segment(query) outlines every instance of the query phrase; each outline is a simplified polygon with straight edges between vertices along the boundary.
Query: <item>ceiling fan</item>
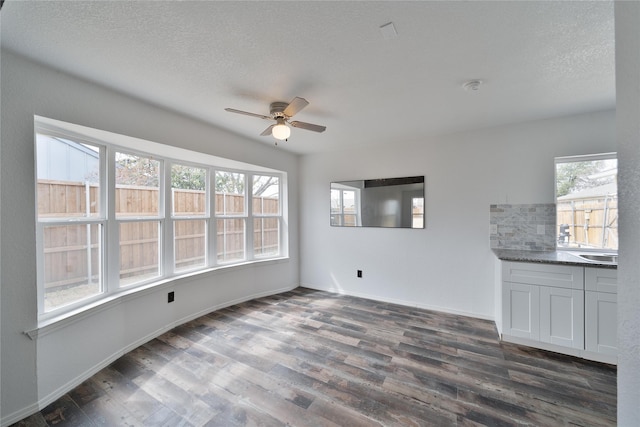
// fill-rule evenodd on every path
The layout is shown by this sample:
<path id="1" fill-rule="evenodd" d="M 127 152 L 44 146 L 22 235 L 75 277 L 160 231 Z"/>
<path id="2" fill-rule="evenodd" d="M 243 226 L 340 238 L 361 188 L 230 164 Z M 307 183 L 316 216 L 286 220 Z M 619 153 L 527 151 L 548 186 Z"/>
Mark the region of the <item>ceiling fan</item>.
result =
<path id="1" fill-rule="evenodd" d="M 263 136 L 271 135 L 278 140 L 286 140 L 290 135 L 290 128 L 286 125 L 288 124 L 292 127 L 304 129 L 316 132 L 323 132 L 327 127 L 309 123 L 297 121 L 290 121 L 290 118 L 308 105 L 308 101 L 303 98 L 295 97 L 290 103 L 282 102 L 272 102 L 270 105 L 270 115 L 268 116 L 239 110 L 231 108 L 225 108 L 226 111 L 256 117 L 267 120 L 275 120 L 276 123 L 271 125 L 260 134 Z"/>

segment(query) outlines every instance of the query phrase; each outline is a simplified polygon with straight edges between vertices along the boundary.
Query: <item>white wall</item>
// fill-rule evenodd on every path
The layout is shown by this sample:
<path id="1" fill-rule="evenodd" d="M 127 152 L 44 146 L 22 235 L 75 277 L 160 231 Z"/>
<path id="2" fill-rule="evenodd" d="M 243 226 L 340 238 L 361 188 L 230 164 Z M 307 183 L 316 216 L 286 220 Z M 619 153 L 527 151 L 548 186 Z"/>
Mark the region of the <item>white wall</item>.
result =
<path id="1" fill-rule="evenodd" d="M 491 319 L 495 317 L 494 299 L 495 259 L 489 245 L 489 205 L 493 203 L 554 203 L 554 157 L 615 151 L 615 112 L 604 112 L 482 130 L 410 143 L 393 142 L 386 147 L 361 151 L 354 150 L 303 156 L 300 165 L 301 193 L 301 286 L 328 290 Z M 426 179 L 426 230 L 407 229 L 343 228 L 329 226 L 329 186 L 331 181 L 424 175 Z M 363 269 L 363 279 L 356 278 L 356 269 Z"/>
<path id="2" fill-rule="evenodd" d="M 173 325 L 204 311 L 240 300 L 293 288 L 299 284 L 298 239 L 298 157 L 268 145 L 260 144 L 165 110 L 160 109 L 98 86 L 38 65 L 7 51 L 1 51 L 2 108 L 0 187 L 2 196 L 1 239 L 1 293 L 2 335 L 1 356 L 2 424 L 17 420 L 51 401 L 124 351 L 148 339 Z M 49 330 L 34 341 L 22 333 L 37 327 L 33 118 L 34 114 L 197 151 L 288 172 L 289 187 L 289 230 L 290 260 L 225 269 L 167 285 L 109 305 L 102 311 L 63 328 Z M 166 291 L 175 290 L 176 301 L 169 305 L 166 301 Z"/>
<path id="3" fill-rule="evenodd" d="M 640 426 L 640 235 L 640 30 L 640 3 L 618 1 L 615 5 L 616 49 L 617 131 L 618 135 L 620 207 L 620 242 L 618 306 L 618 337 L 620 352 L 618 363 L 618 426 Z"/>

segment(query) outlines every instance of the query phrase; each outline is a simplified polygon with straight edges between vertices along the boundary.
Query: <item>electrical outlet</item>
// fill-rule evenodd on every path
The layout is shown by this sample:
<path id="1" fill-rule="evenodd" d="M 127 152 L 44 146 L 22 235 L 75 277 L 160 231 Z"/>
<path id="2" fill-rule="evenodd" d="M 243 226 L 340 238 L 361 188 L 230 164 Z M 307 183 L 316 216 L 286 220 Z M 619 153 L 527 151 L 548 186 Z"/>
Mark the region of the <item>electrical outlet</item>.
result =
<path id="1" fill-rule="evenodd" d="M 357 270 L 357 276 L 358 278 L 362 278 L 362 270 Z"/>
<path id="2" fill-rule="evenodd" d="M 172 291 L 168 293 L 168 303 L 170 303 L 174 301 L 175 299 L 174 291 Z"/>
<path id="3" fill-rule="evenodd" d="M 546 230 L 545 229 L 545 225 L 537 225 L 537 234 L 540 235 L 545 235 Z"/>
<path id="4" fill-rule="evenodd" d="M 493 235 L 497 235 L 498 233 L 498 228 L 497 224 L 491 224 L 490 227 L 490 234 Z"/>

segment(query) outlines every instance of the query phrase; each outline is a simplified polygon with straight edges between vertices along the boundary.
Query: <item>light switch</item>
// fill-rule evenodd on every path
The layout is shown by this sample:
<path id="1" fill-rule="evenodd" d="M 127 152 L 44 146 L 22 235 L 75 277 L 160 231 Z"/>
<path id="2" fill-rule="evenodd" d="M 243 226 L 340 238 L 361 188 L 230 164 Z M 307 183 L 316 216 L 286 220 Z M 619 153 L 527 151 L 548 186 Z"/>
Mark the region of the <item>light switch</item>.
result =
<path id="1" fill-rule="evenodd" d="M 498 228 L 497 224 L 491 224 L 490 227 L 490 234 L 495 235 L 498 233 Z"/>
<path id="2" fill-rule="evenodd" d="M 537 234 L 540 235 L 544 235 L 546 233 L 545 229 L 545 225 L 537 225 Z"/>

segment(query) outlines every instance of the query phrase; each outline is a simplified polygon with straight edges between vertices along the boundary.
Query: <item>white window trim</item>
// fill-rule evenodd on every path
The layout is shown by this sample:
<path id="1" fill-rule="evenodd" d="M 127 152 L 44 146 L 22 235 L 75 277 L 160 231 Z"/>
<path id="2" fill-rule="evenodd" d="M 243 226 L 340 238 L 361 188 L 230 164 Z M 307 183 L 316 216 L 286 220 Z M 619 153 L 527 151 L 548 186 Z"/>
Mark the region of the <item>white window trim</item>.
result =
<path id="1" fill-rule="evenodd" d="M 43 271 L 44 267 L 42 233 L 41 227 L 56 221 L 40 221 L 35 211 L 37 230 L 38 303 L 38 321 L 39 327 L 77 316 L 85 311 L 96 311 L 100 306 L 136 292 L 157 287 L 199 274 L 207 274 L 218 269 L 243 268 L 248 265 L 288 259 L 287 198 L 287 176 L 286 172 L 235 161 L 171 146 L 42 117 L 34 116 L 35 125 L 34 140 L 35 146 L 35 132 L 60 137 L 101 147 L 100 166 L 100 192 L 101 214 L 99 218 L 83 218 L 72 222 L 89 223 L 101 223 L 103 244 L 102 257 L 103 272 L 102 283 L 103 293 L 55 309 L 44 313 Z M 217 261 L 215 230 L 216 225 L 215 206 L 215 174 L 217 170 L 231 171 L 245 174 L 246 183 L 252 183 L 254 174 L 275 176 L 279 177 L 280 211 L 280 252 L 274 256 L 253 257 L 253 234 L 252 211 L 249 201 L 252 196 L 252 188 L 245 184 L 245 259 L 222 263 Z M 161 161 L 159 215 L 146 217 L 115 217 L 115 176 L 111 172 L 115 166 L 115 151 L 154 158 Z M 122 221 L 160 221 L 160 276 L 123 287 L 119 287 L 119 246 L 118 235 L 119 225 Z M 188 165 L 205 168 L 209 176 L 207 192 L 207 216 L 173 216 L 171 194 L 171 178 L 170 169 L 172 164 Z M 208 220 L 207 235 L 207 265 L 189 270 L 174 271 L 173 221 L 184 219 L 204 219 Z M 38 334 L 35 330 L 28 333 L 32 338 Z M 37 167 L 34 179 L 37 187 Z"/>

